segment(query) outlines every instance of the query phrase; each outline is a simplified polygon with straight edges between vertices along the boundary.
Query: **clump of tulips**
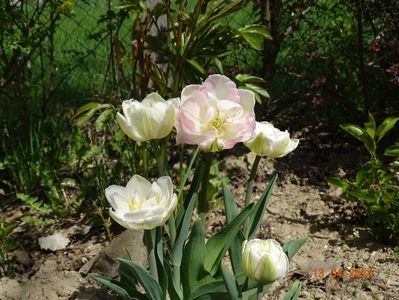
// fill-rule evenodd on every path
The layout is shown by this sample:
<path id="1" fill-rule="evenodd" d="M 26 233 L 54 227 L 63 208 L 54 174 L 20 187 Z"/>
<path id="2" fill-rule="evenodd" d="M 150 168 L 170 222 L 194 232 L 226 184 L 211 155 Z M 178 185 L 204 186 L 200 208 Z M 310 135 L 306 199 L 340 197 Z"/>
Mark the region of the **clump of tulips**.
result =
<path id="1" fill-rule="evenodd" d="M 257 299 L 267 292 L 273 282 L 285 276 L 289 270 L 289 261 L 307 239 L 299 239 L 288 242 L 282 246 L 276 241 L 255 239 L 276 180 L 274 176 L 258 201 L 252 202 L 252 191 L 257 168 L 261 157 L 279 158 L 288 154 L 298 146 L 298 140 L 292 139 L 287 131 L 282 132 L 267 122 L 256 122 L 254 113 L 255 97 L 251 91 L 237 88 L 234 82 L 222 75 L 211 75 L 200 85 L 188 85 L 182 91 L 179 99 L 164 100 L 159 94 L 151 93 L 142 102 L 127 100 L 122 103 L 123 114 L 117 113 L 117 122 L 128 137 L 137 142 L 149 142 L 154 147 L 160 177 L 151 182 L 138 174 L 133 175 L 125 187 L 113 185 L 104 190 L 111 207 L 110 216 L 123 227 L 136 230 L 144 230 L 144 240 L 149 256 L 149 271 L 127 258 L 120 258 L 120 282 L 97 275 L 92 277 L 109 287 L 125 299 L 170 299 L 174 300 L 222 297 L 222 299 Z M 207 191 L 210 169 L 215 152 L 232 148 L 238 143 L 242 143 L 256 154 L 248 182 L 244 208 L 240 211 L 227 185 L 223 185 L 226 226 L 206 241 L 205 236 L 205 219 L 208 208 Z M 173 181 L 168 175 L 165 140 L 169 137 L 175 127 L 177 144 L 197 145 L 176 195 Z M 183 188 L 200 151 L 204 152 L 204 160 L 196 170 L 188 192 L 184 195 Z M 291 300 L 299 296 L 300 284 L 295 281 L 287 295 Z M 222 259 L 228 253 L 232 268 L 226 266 Z M 193 224 L 193 214 L 197 207 L 197 217 Z"/>

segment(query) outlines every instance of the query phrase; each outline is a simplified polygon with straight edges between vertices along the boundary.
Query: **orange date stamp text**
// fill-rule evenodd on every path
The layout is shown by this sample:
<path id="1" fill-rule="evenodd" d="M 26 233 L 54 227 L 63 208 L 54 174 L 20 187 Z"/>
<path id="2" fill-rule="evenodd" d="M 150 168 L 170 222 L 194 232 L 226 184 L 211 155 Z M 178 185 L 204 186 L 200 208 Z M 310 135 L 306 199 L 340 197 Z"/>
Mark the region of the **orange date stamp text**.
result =
<path id="1" fill-rule="evenodd" d="M 329 272 L 323 268 L 319 267 L 314 267 L 311 271 L 314 276 L 321 279 L 325 277 L 330 273 L 332 277 L 336 278 L 347 279 L 345 278 L 352 279 L 366 279 L 370 278 L 374 276 L 374 271 L 370 268 L 357 268 L 353 267 L 349 269 L 349 271 L 343 270 L 345 269 L 341 267 L 337 268 L 332 268 Z"/>

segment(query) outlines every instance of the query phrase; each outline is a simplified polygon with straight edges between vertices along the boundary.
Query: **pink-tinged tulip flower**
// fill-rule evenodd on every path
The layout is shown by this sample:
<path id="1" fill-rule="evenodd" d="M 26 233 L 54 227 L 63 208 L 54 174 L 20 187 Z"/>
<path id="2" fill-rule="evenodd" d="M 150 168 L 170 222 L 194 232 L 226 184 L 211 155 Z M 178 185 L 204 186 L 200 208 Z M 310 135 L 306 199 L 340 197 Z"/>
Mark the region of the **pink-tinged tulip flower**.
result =
<path id="1" fill-rule="evenodd" d="M 235 83 L 225 76 L 221 75 L 211 75 L 200 85 L 189 85 L 184 88 L 181 95 L 181 105 L 176 114 L 175 127 L 177 131 L 177 143 L 184 143 L 194 145 L 199 145 L 200 148 L 210 152 L 214 152 L 226 149 L 231 149 L 237 143 L 246 141 L 250 139 L 254 136 L 255 124 L 255 116 L 254 111 L 255 99 L 254 94 L 250 91 L 241 89 L 237 89 Z"/>

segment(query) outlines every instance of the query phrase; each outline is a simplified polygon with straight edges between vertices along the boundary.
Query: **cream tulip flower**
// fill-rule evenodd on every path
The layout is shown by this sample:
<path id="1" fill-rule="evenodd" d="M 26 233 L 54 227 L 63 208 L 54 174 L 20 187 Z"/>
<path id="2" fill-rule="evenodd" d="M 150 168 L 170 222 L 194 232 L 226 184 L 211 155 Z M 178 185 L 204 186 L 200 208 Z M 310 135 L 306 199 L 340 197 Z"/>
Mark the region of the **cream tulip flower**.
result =
<path id="1" fill-rule="evenodd" d="M 138 175 L 134 175 L 129 181 L 125 187 L 116 185 L 112 185 L 105 190 L 105 196 L 112 207 L 109 212 L 111 217 L 122 226 L 126 228 L 140 230 L 148 230 L 164 224 L 169 218 L 176 207 L 177 203 L 177 196 L 173 192 L 173 185 L 170 177 L 166 176 L 161 177 L 152 183 Z"/>
<path id="2" fill-rule="evenodd" d="M 270 283 L 285 276 L 289 269 L 289 259 L 278 242 L 272 239 L 263 240 L 259 239 L 252 239 L 243 243 L 242 257 L 244 272 L 250 278 L 265 284 Z"/>
<path id="3" fill-rule="evenodd" d="M 123 100 L 122 107 L 123 114 L 117 113 L 116 119 L 121 128 L 128 137 L 138 142 L 142 142 L 154 139 L 160 139 L 165 137 L 172 131 L 175 119 L 176 111 L 179 105 L 179 99 L 175 98 L 165 101 L 158 93 L 151 93 L 140 102 L 136 100 Z"/>
<path id="4" fill-rule="evenodd" d="M 273 126 L 273 125 L 265 121 L 261 122 L 256 122 L 255 135 L 253 139 L 244 142 L 244 145 L 250 149 L 254 153 L 259 156 L 267 156 L 273 158 L 277 158 L 285 156 L 289 153 L 293 151 L 297 148 L 299 141 L 298 139 L 291 139 L 288 131 L 281 131 Z"/>

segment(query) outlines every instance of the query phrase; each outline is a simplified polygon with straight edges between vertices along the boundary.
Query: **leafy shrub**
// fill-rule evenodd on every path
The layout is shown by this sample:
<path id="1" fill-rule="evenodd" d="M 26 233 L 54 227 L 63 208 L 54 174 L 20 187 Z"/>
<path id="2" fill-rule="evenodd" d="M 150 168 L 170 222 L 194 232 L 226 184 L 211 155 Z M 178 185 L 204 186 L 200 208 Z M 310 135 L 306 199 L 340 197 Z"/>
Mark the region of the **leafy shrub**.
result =
<path id="1" fill-rule="evenodd" d="M 28 134 L 23 134 L 20 130 L 6 129 L 4 150 L 5 154 L 2 164 L 5 179 L 3 183 L 16 192 L 16 197 L 34 210 L 42 214 L 61 215 L 76 208 L 76 203 L 69 203 L 64 191 L 71 189 L 76 189 L 76 181 L 73 177 L 73 173 L 81 167 L 86 157 L 89 147 L 82 133 L 71 125 L 70 119 L 61 117 L 57 118 L 52 117 L 30 124 Z M 18 139 L 14 137 L 19 133 Z"/>
<path id="2" fill-rule="evenodd" d="M 345 124 L 341 126 L 342 129 L 363 143 L 372 158 L 356 172 L 355 180 L 351 181 L 346 179 L 328 178 L 329 183 L 342 188 L 342 192 L 341 197 L 347 200 L 357 202 L 362 204 L 366 210 L 367 216 L 367 223 L 375 234 L 378 237 L 385 241 L 398 242 L 399 230 L 399 180 L 398 175 L 399 165 L 399 161 L 388 162 L 384 159 L 380 158 L 377 152 L 377 145 L 384 136 L 394 127 L 396 122 L 399 121 L 399 117 L 388 117 L 377 127 L 373 116 L 369 113 L 369 120 L 364 124 L 364 128 L 353 124 Z M 383 155 L 386 157 L 399 157 L 399 141 L 385 149 Z"/>
<path id="3" fill-rule="evenodd" d="M 10 259 L 6 253 L 16 248 L 17 245 L 15 241 L 9 238 L 9 236 L 13 230 L 17 227 L 17 223 L 7 223 L 0 219 L 0 276 L 8 276 L 13 274 L 14 259 Z"/>
<path id="4" fill-rule="evenodd" d="M 387 1 L 382 4 L 374 1 L 361 1 L 362 6 L 358 6 L 359 1 L 335 1 L 322 0 L 301 2 L 295 1 L 283 1 L 283 7 L 279 35 L 282 42 L 277 57 L 277 70 L 270 84 L 270 91 L 276 101 L 274 110 L 287 112 L 287 107 L 294 107 L 293 114 L 300 109 L 306 109 L 308 118 L 314 118 L 336 124 L 345 122 L 343 116 L 359 111 L 374 111 L 377 117 L 396 113 L 398 105 L 398 79 L 397 31 L 394 25 L 398 23 L 398 14 L 391 14 L 397 7 L 396 1 Z M 362 121 L 358 118 L 355 122 Z"/>

